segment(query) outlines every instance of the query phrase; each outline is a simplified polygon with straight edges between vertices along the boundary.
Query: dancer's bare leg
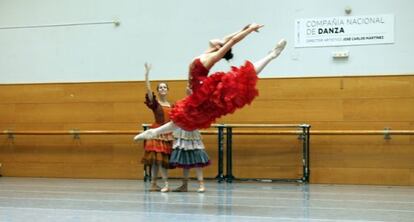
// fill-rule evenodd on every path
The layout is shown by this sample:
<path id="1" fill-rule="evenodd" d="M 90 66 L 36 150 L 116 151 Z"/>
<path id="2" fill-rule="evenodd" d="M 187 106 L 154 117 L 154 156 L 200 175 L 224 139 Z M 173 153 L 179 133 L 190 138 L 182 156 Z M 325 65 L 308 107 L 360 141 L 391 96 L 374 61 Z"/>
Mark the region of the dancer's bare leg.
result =
<path id="1" fill-rule="evenodd" d="M 269 62 L 278 57 L 285 47 L 287 43 L 286 40 L 282 39 L 283 40 L 280 40 L 276 46 L 270 53 L 260 60 L 254 63 L 255 70 L 257 74 L 259 74 Z"/>
<path id="2" fill-rule="evenodd" d="M 175 125 L 174 122 L 171 121 L 157 128 L 150 129 L 143 132 L 135 136 L 134 139 L 135 141 L 140 140 L 152 139 L 158 135 L 171 132 L 172 132 L 179 127 Z"/>

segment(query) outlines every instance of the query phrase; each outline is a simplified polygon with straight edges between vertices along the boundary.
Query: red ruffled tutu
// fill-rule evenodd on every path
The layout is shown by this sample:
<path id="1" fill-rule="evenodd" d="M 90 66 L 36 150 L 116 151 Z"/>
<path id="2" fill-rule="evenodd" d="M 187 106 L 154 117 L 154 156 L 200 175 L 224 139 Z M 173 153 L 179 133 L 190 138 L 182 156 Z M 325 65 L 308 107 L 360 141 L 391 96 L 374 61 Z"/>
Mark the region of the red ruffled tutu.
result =
<path id="1" fill-rule="evenodd" d="M 217 72 L 203 79 L 200 86 L 189 96 L 177 102 L 170 112 L 170 118 L 176 125 L 185 130 L 190 131 L 197 129 L 207 128 L 218 118 L 222 116 L 233 112 L 237 109 L 251 103 L 258 94 L 258 90 L 256 88 L 256 84 L 258 79 L 253 63 L 246 61 L 245 65 L 240 67 L 232 67 L 229 72 Z"/>

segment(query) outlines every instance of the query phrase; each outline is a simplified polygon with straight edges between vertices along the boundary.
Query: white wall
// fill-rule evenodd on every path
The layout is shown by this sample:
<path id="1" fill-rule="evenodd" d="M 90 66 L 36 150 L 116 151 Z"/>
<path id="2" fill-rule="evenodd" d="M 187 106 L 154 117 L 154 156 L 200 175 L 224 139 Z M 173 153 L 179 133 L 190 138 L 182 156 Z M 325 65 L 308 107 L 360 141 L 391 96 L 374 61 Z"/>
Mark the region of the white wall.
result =
<path id="1" fill-rule="evenodd" d="M 413 52 L 414 0 L 294 0 L 290 1 L 258 0 L 102 0 L 0 0 L 0 83 L 70 82 L 143 80 L 143 64 L 146 60 L 154 64 L 151 79 L 186 79 L 189 62 L 206 48 L 208 40 L 238 30 L 248 23 L 254 22 L 266 24 L 259 34 L 254 33 L 234 48 L 235 58 L 231 64 L 239 65 L 246 59 L 257 60 L 268 52 L 280 38 L 285 38 L 291 43 L 281 57 L 268 66 L 260 76 L 265 77 L 294 76 L 368 75 L 375 74 L 414 74 Z M 353 9 L 352 15 L 395 14 L 395 44 L 312 48 L 294 48 L 294 20 L 299 18 L 345 16 L 344 9 L 347 5 Z M 5 27 L 19 26 L 109 21 L 119 20 L 122 26 L 102 25 L 15 29 L 5 29 Z M 331 56 L 331 51 L 349 50 L 350 58 L 345 61 L 334 61 Z M 228 69 L 227 62 L 221 62 L 214 70 Z"/>

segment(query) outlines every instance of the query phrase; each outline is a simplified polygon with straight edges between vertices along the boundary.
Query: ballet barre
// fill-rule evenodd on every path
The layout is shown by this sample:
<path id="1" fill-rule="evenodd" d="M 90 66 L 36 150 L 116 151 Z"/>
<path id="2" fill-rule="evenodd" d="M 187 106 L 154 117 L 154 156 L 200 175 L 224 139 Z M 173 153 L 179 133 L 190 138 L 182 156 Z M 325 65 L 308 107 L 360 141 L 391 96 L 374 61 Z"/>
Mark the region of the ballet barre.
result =
<path id="1" fill-rule="evenodd" d="M 391 135 L 414 135 L 414 130 L 392 130 L 389 128 L 385 128 L 382 130 L 310 130 L 310 125 L 306 124 L 213 124 L 210 128 L 217 128 L 216 132 L 209 131 L 210 135 L 217 134 L 218 160 L 218 172 L 215 178 L 220 182 L 225 181 L 232 182 L 235 178 L 232 172 L 232 151 L 233 147 L 232 140 L 233 136 L 238 135 L 247 135 L 251 136 L 258 135 L 293 135 L 298 136 L 298 140 L 302 140 L 302 153 L 303 177 L 291 179 L 287 178 L 277 179 L 273 178 L 269 179 L 260 179 L 266 181 L 309 182 L 310 174 L 310 144 L 310 135 L 317 135 L 326 136 L 333 135 L 337 136 L 358 135 L 382 135 L 384 139 L 388 140 L 391 139 Z M 224 137 L 226 137 L 226 174 L 224 174 Z M 245 180 L 260 180 L 253 178 L 248 178 Z M 233 129 L 237 128 L 240 130 L 234 131 Z M 146 124 L 146 128 L 151 125 Z M 203 131 L 199 131 L 203 134 Z"/>
<path id="2" fill-rule="evenodd" d="M 354 136 L 373 135 L 382 135 L 385 140 L 391 139 L 391 135 L 414 135 L 414 130 L 393 130 L 389 128 L 385 128 L 381 130 L 310 130 L 310 125 L 306 124 L 213 124 L 210 129 L 199 131 L 204 135 L 217 135 L 218 159 L 218 172 L 215 178 L 220 182 L 225 181 L 232 182 L 235 178 L 232 172 L 232 137 L 236 135 L 297 135 L 298 139 L 302 140 L 302 153 L 303 175 L 301 178 L 289 179 L 268 179 L 275 182 L 279 180 L 286 181 L 309 182 L 310 174 L 310 167 L 309 163 L 310 155 L 310 135 L 326 136 L 330 135 L 339 136 L 356 135 Z M 0 134 L 6 135 L 10 139 L 15 139 L 16 135 L 66 135 L 70 135 L 75 139 L 79 139 L 81 135 L 136 135 L 140 130 L 81 130 L 77 129 L 63 130 L 15 130 L 7 129 L 0 132 Z M 226 174 L 224 174 L 224 147 L 226 147 Z M 151 124 L 143 124 L 144 130 L 148 128 Z M 237 131 L 233 131 L 234 128 L 241 129 Z M 226 137 L 226 146 L 224 146 L 224 140 Z M 211 128 L 217 128 L 213 131 Z M 144 176 L 144 179 L 149 178 Z"/>
<path id="3" fill-rule="evenodd" d="M 286 181 L 309 182 L 310 174 L 310 167 L 309 163 L 310 157 L 310 148 L 309 144 L 310 140 L 310 135 L 331 135 L 340 136 L 355 135 L 359 136 L 366 135 L 382 135 L 385 140 L 391 139 L 391 135 L 414 135 L 414 130 L 392 130 L 389 128 L 385 128 L 382 130 L 314 130 L 310 131 L 310 125 L 306 124 L 233 124 L 224 124 L 220 125 L 226 129 L 227 145 L 227 154 L 226 158 L 227 162 L 227 174 L 223 176 L 220 172 L 223 172 L 219 165 L 219 173 L 217 178 L 219 181 L 224 180 L 230 182 L 235 179 L 235 178 L 232 172 L 232 136 L 235 135 L 297 135 L 298 139 L 302 140 L 303 144 L 302 148 L 303 150 L 302 156 L 303 168 L 303 177 L 295 179 L 262 179 L 265 181 Z M 255 129 L 233 131 L 233 128 L 253 128 Z M 281 128 L 300 128 L 295 130 L 279 129 Z M 273 128 L 264 130 L 255 128 Z M 219 157 L 221 156 L 219 148 Z M 274 128 L 280 128 L 278 129 L 272 129 Z"/>
<path id="4" fill-rule="evenodd" d="M 76 135 L 74 134 L 81 135 L 135 135 L 142 131 L 132 130 L 79 130 L 75 129 L 67 130 L 10 130 L 6 130 L 0 131 L 0 134 L 13 136 L 14 135 Z M 382 130 L 311 130 L 310 133 L 312 135 L 383 135 L 384 137 L 388 135 L 414 135 L 414 130 L 397 130 L 386 129 Z M 298 135 L 303 132 L 299 130 L 247 130 L 245 131 L 234 131 L 232 135 Z M 267 124 L 270 126 L 265 126 L 265 124 L 258 125 L 257 127 L 252 124 L 240 125 L 242 124 L 213 124 L 212 127 L 217 128 L 235 127 L 238 128 L 271 128 L 272 124 Z M 200 130 L 201 133 L 207 135 L 213 135 L 218 133 L 212 130 Z M 151 124 L 142 124 L 147 127 Z M 283 126 L 290 126 L 288 125 L 280 125 Z"/>
<path id="5" fill-rule="evenodd" d="M 143 131 L 131 130 L 80 130 L 76 129 L 66 130 L 13 130 L 7 129 L 9 130 L 4 130 L 0 132 L 0 134 L 7 135 L 10 137 L 8 138 L 14 138 L 15 135 L 71 135 L 77 138 L 81 135 L 135 135 Z M 217 133 L 211 130 L 203 130 L 202 133 L 208 135 L 212 135 Z"/>
<path id="6" fill-rule="evenodd" d="M 114 25 L 115 27 L 119 27 L 121 23 L 122 22 L 118 21 L 114 20 L 116 21 L 104 21 L 84 22 L 70 23 L 50 24 L 31 25 L 15 26 L 10 26 L 0 27 L 0 30 L 9 30 L 24 29 L 43 28 L 47 28 L 64 27 L 83 26 L 88 26 L 107 25 Z"/>
<path id="7" fill-rule="evenodd" d="M 221 124 L 226 130 L 226 175 L 217 179 L 220 181 L 224 180 L 229 183 L 236 179 L 232 171 L 233 166 L 232 165 L 233 135 L 298 135 L 298 139 L 302 140 L 302 177 L 298 178 L 276 178 L 268 179 L 246 178 L 242 180 L 256 180 L 273 181 L 296 182 L 307 183 L 309 182 L 310 174 L 310 124 Z M 263 130 L 237 131 L 233 132 L 233 128 L 269 128 L 286 129 L 284 130 Z M 292 129 L 292 128 L 297 130 L 285 130 L 288 129 Z"/>
<path id="8" fill-rule="evenodd" d="M 213 134 L 217 134 L 218 165 L 217 175 L 215 178 L 220 182 L 225 181 L 229 183 L 236 179 L 233 174 L 232 154 L 233 146 L 233 135 L 298 135 L 298 139 L 302 140 L 302 169 L 303 173 L 301 178 L 297 178 L 289 179 L 291 178 L 271 179 L 273 181 L 298 182 L 309 183 L 310 171 L 310 160 L 309 162 L 310 154 L 310 125 L 306 124 L 212 124 L 210 128 L 217 128 L 217 132 L 205 131 L 199 131 L 203 134 L 209 132 Z M 293 128 L 298 130 L 258 131 L 238 131 L 233 132 L 233 128 L 278 128 L 280 129 Z M 226 174 L 224 174 L 224 136 L 226 139 Z M 150 177 L 150 170 L 144 166 L 144 180 L 147 181 Z M 150 124 L 143 124 L 144 131 L 150 127 Z M 254 177 L 249 179 L 255 179 Z"/>

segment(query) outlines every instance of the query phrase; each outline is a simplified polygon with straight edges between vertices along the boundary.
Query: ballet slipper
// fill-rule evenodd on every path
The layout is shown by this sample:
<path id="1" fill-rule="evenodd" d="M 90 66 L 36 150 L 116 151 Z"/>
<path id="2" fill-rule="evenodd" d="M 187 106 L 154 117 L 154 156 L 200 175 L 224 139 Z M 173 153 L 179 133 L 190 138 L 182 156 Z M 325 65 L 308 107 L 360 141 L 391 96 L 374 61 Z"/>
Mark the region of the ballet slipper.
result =
<path id="1" fill-rule="evenodd" d="M 174 192 L 188 192 L 188 187 L 187 183 L 183 183 L 181 186 L 171 191 Z"/>
<path id="2" fill-rule="evenodd" d="M 275 58 L 283 51 L 287 44 L 287 41 L 285 39 L 281 39 L 277 44 L 275 47 L 270 53 L 271 54 L 273 58 Z"/>
<path id="3" fill-rule="evenodd" d="M 151 188 L 148 190 L 151 192 L 157 192 L 161 190 L 161 187 L 160 187 L 154 183 L 155 184 L 151 184 Z"/>
<path id="4" fill-rule="evenodd" d="M 197 190 L 198 193 L 203 193 L 207 190 L 206 189 L 204 185 L 204 182 L 203 181 L 199 181 L 199 188 Z"/>
<path id="5" fill-rule="evenodd" d="M 147 130 L 139 134 L 134 137 L 134 141 L 143 140 L 153 139 L 156 135 L 153 130 L 154 129 L 151 129 Z"/>
<path id="6" fill-rule="evenodd" d="M 164 186 L 160 191 L 164 193 L 167 192 L 171 191 L 170 190 L 169 188 L 168 181 L 167 183 L 166 181 Z"/>

